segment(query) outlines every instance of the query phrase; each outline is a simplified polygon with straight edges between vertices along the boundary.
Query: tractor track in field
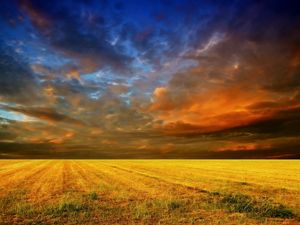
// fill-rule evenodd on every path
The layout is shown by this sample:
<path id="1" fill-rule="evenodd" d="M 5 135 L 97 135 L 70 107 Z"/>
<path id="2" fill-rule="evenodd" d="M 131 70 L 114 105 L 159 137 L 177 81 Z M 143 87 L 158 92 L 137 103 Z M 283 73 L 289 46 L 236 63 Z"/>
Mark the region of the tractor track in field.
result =
<path id="1" fill-rule="evenodd" d="M 94 179 L 95 177 L 92 171 L 87 171 L 87 169 L 85 168 L 83 168 L 82 164 L 77 162 L 71 162 L 73 163 L 72 166 L 76 177 L 79 177 L 78 181 L 80 181 L 79 187 L 80 185 L 81 187 L 81 191 L 85 192 L 93 190 L 99 183 L 98 181 Z"/>
<path id="2" fill-rule="evenodd" d="M 17 164 L 24 164 L 25 162 L 21 160 L 12 161 L 8 160 L 9 161 L 1 161 L 0 164 L 0 171 L 5 170 L 7 168 L 8 168 Z"/>
<path id="3" fill-rule="evenodd" d="M 193 191 L 197 194 L 202 193 L 209 193 L 209 191 L 194 186 L 190 186 L 188 185 L 175 182 L 171 182 L 167 180 L 157 176 L 151 175 L 138 171 L 127 169 L 123 167 L 112 165 L 107 165 L 110 167 L 115 169 L 120 170 L 124 172 L 137 175 L 141 177 L 142 179 L 142 180 L 146 178 L 151 180 L 154 181 L 158 182 L 164 186 L 169 189 L 173 189 L 175 187 L 177 188 L 173 191 L 179 192 L 178 188 L 179 188 L 183 189 L 182 193 L 184 194 L 188 192 Z M 154 186 L 156 186 L 152 184 L 154 183 L 151 184 Z"/>
<path id="4" fill-rule="evenodd" d="M 30 191 L 30 200 L 33 202 L 41 202 L 46 201 L 54 197 L 55 189 L 54 187 L 57 173 L 59 171 L 61 164 L 57 162 L 55 163 L 50 165 L 45 172 L 44 175 L 40 176 L 31 186 Z"/>
<path id="5" fill-rule="evenodd" d="M 132 180 L 128 178 L 123 176 L 119 176 L 119 174 L 113 173 L 111 172 L 113 171 L 108 171 L 102 168 L 102 169 L 97 166 L 94 165 L 89 163 L 85 163 L 85 166 L 89 167 L 90 169 L 89 171 L 95 175 L 96 177 L 100 178 L 99 183 L 104 181 L 106 184 L 111 185 L 114 187 L 122 187 L 123 189 L 129 193 L 133 191 L 133 193 L 138 193 L 138 194 L 142 199 L 142 196 L 147 196 L 148 192 L 141 188 L 140 188 L 136 185 L 128 185 L 133 182 L 132 181 Z"/>
<path id="6" fill-rule="evenodd" d="M 18 170 L 18 172 L 8 179 L 7 180 L 6 182 L 2 182 L 2 187 L 9 187 L 10 189 L 21 188 L 25 189 L 37 180 L 39 176 L 40 176 L 46 172 L 49 167 L 50 161 L 48 162 L 43 162 L 37 165 L 31 166 L 28 167 L 31 169 L 26 170 L 25 174 Z M 19 176 L 20 176 L 22 175 L 22 178 L 18 179 L 14 179 Z M 5 179 L 5 175 L 4 177 L 0 177 L 3 179 Z M 24 168 L 19 168 L 22 170 L 24 170 Z"/>
<path id="7" fill-rule="evenodd" d="M 42 163 L 41 164 L 34 168 L 33 167 L 33 171 L 27 175 L 25 175 L 21 181 L 22 182 L 17 183 L 17 186 L 20 187 L 26 187 L 28 184 L 29 186 L 33 183 L 37 181 L 39 177 L 40 177 L 47 172 L 46 171 L 51 169 L 51 166 L 48 166 L 52 163 L 50 161 Z"/>
<path id="8" fill-rule="evenodd" d="M 1 168 L 0 172 L 0 175 L 1 179 L 4 179 L 11 176 L 12 175 L 16 175 L 16 174 L 24 172 L 24 168 L 26 171 L 26 168 L 31 168 L 32 166 L 32 162 L 28 161 L 29 162 L 22 162 L 20 166 L 19 164 L 18 167 L 14 167 L 15 165 L 14 163 L 12 166 L 8 166 L 2 170 Z M 13 168 L 10 168 L 11 167 Z"/>

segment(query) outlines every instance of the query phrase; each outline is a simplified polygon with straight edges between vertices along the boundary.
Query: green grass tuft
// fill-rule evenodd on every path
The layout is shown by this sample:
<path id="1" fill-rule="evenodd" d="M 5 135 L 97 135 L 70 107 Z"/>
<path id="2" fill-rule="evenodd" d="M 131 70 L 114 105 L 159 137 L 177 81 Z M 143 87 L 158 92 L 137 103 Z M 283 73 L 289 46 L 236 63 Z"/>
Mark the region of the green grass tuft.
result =
<path id="1" fill-rule="evenodd" d="M 98 194 L 95 192 L 91 192 L 90 194 L 89 192 L 88 198 L 91 200 L 98 200 L 99 198 Z"/>
<path id="2" fill-rule="evenodd" d="M 250 196 L 241 194 L 229 194 L 231 195 L 226 195 L 222 198 L 221 203 L 222 206 L 226 208 L 229 212 L 249 213 L 255 216 L 262 217 L 285 218 L 293 218 L 295 215 L 292 211 L 283 205 L 281 204 L 275 204 L 266 199 L 260 202 L 253 200 Z"/>
<path id="3" fill-rule="evenodd" d="M 13 214 L 26 216 L 33 215 L 35 212 L 33 206 L 27 203 L 21 202 L 20 203 L 16 203 L 16 205 L 12 208 L 12 212 Z"/>
<path id="4" fill-rule="evenodd" d="M 151 210 L 149 210 L 147 206 L 144 204 L 139 204 L 141 205 L 136 205 L 132 210 L 134 220 L 135 219 L 145 219 L 151 216 Z"/>
<path id="5" fill-rule="evenodd" d="M 281 204 L 275 205 L 268 202 L 266 202 L 259 208 L 260 212 L 261 215 L 266 217 L 281 218 L 291 218 L 295 217 L 295 214 L 289 209 L 285 206 Z"/>
<path id="6" fill-rule="evenodd" d="M 253 212 L 255 208 L 255 206 L 251 198 L 248 196 L 241 194 L 237 194 L 235 195 L 228 195 L 223 198 L 221 202 L 223 203 L 230 212 L 241 212 L 239 213 L 246 212 Z"/>
<path id="7" fill-rule="evenodd" d="M 87 205 L 75 202 L 61 202 L 60 204 L 56 205 L 52 205 L 47 207 L 45 211 L 46 214 L 49 215 L 53 215 L 58 216 L 66 214 L 74 214 L 78 213 L 82 211 L 87 211 L 88 209 Z"/>
<path id="8" fill-rule="evenodd" d="M 168 203 L 167 207 L 168 205 L 168 209 L 173 210 L 180 208 L 181 204 L 179 202 L 175 201 L 172 201 L 168 202 Z"/>

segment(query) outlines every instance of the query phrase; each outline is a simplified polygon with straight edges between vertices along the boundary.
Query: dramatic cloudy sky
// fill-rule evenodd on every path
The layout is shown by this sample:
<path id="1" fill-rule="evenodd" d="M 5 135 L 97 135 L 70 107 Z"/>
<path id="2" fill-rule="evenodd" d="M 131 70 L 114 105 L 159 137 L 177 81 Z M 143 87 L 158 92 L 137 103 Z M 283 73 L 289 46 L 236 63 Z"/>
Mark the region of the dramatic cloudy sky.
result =
<path id="1" fill-rule="evenodd" d="M 98 0 L 48 0 L 2 0 L 0 5 L 0 158 L 42 158 L 46 157 L 89 158 L 300 158 L 300 12 L 299 1 L 249 0 L 234 1 L 202 0 L 189 1 L 177 0 L 126 1 Z"/>

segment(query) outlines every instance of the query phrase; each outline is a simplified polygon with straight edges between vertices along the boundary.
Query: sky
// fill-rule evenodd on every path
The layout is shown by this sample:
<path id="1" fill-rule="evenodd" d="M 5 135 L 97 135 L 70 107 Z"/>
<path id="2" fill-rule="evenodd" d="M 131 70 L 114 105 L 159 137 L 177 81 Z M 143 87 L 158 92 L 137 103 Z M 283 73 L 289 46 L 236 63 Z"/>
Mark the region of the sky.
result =
<path id="1" fill-rule="evenodd" d="M 300 158 L 300 26 L 299 1 L 249 0 L 238 1 L 210 0 L 153 0 L 149 1 L 113 0 L 53 0 L 49 1 L 35 0 L 3 0 L 0 4 L 0 158 L 221 158 Z"/>

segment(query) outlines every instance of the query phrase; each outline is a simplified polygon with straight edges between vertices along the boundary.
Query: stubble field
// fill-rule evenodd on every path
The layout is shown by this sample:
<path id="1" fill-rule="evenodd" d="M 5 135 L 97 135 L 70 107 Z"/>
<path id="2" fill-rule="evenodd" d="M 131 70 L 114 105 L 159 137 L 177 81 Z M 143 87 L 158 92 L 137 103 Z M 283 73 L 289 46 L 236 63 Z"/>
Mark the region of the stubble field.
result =
<path id="1" fill-rule="evenodd" d="M 246 224 L 300 224 L 300 160 L 294 160 L 0 160 L 0 224 Z"/>

